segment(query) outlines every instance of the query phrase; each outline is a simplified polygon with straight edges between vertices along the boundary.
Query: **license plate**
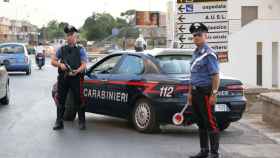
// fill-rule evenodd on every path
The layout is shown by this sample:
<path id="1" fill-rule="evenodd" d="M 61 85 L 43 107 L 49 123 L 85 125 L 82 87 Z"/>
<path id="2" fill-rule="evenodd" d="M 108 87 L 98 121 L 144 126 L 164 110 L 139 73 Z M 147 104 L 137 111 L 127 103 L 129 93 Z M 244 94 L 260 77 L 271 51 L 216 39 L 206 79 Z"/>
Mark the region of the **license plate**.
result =
<path id="1" fill-rule="evenodd" d="M 215 112 L 229 112 L 230 110 L 226 104 L 216 104 L 215 107 Z"/>
<path id="2" fill-rule="evenodd" d="M 38 59 L 43 59 L 43 57 L 38 57 Z"/>

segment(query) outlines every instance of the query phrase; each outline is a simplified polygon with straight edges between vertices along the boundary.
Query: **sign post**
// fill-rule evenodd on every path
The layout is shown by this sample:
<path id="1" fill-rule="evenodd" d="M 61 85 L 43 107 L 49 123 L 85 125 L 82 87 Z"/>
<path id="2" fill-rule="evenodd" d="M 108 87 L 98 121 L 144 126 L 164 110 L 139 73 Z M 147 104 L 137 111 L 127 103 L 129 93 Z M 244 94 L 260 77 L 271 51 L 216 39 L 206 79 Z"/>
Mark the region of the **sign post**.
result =
<path id="1" fill-rule="evenodd" d="M 194 49 L 195 46 L 192 40 L 192 35 L 189 31 L 190 25 L 195 22 L 201 22 L 207 26 L 209 30 L 208 38 L 208 42 L 209 46 L 213 48 L 218 54 L 219 58 L 221 62 L 228 62 L 228 44 L 229 26 L 229 22 L 227 16 L 228 11 L 227 6 L 227 0 L 177 0 L 177 4 L 176 9 L 177 7 L 176 31 L 176 38 L 179 43 L 179 47 L 183 49 Z"/>

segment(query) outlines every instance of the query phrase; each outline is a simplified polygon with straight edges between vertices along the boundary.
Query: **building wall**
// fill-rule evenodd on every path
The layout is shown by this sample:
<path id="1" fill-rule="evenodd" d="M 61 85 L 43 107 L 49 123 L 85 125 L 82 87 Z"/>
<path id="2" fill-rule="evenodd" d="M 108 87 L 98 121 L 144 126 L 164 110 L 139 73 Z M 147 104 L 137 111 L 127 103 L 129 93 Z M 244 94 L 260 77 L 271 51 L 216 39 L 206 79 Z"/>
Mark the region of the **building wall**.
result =
<path id="1" fill-rule="evenodd" d="M 230 75 L 242 80 L 245 84 L 255 86 L 257 85 L 257 42 L 261 42 L 263 46 L 262 55 L 263 53 L 262 60 L 262 79 L 263 83 L 262 86 L 268 88 L 272 88 L 272 81 L 277 82 L 272 77 L 273 70 L 272 59 L 272 43 L 280 41 L 280 0 L 229 0 L 228 3 L 228 16 L 230 23 L 229 50 L 229 63 L 221 64 L 221 68 L 222 72 L 226 75 Z M 253 21 L 245 26 L 241 27 L 241 6 L 258 6 L 258 19 Z M 275 69 L 279 71 L 279 68 Z"/>
<path id="2" fill-rule="evenodd" d="M 230 62 L 221 65 L 222 72 L 227 75 L 233 76 L 238 78 L 242 80 L 246 84 L 255 86 L 257 83 L 257 42 L 262 42 L 263 48 L 262 47 L 263 62 L 262 67 L 263 67 L 262 71 L 263 75 L 262 74 L 263 87 L 270 88 L 272 87 L 272 54 L 272 42 L 280 42 L 280 34 L 279 30 L 280 26 L 280 20 L 256 20 L 242 28 L 242 30 L 229 36 L 229 56 Z"/>
<path id="3" fill-rule="evenodd" d="M 167 47 L 173 47 L 173 44 L 175 36 L 175 25 L 176 21 L 175 6 L 174 1 L 171 1 L 167 2 Z"/>
<path id="4" fill-rule="evenodd" d="M 258 13 L 259 19 L 280 19 L 280 1 L 278 0 L 228 0 L 228 17 L 230 25 L 230 34 L 241 30 L 241 7 L 244 6 L 258 6 Z"/>

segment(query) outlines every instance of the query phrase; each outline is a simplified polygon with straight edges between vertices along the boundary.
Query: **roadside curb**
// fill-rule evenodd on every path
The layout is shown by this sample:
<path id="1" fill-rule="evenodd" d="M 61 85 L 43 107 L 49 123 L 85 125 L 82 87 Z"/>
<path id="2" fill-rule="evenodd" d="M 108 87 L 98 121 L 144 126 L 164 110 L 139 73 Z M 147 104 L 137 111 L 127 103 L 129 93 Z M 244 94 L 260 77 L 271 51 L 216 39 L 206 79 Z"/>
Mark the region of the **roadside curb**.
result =
<path id="1" fill-rule="evenodd" d="M 238 122 L 245 124 L 251 128 L 255 129 L 258 132 L 262 134 L 270 139 L 275 142 L 275 143 L 280 145 L 280 129 L 279 129 L 268 124 L 262 120 L 262 115 L 260 114 L 245 114 L 243 118 Z"/>

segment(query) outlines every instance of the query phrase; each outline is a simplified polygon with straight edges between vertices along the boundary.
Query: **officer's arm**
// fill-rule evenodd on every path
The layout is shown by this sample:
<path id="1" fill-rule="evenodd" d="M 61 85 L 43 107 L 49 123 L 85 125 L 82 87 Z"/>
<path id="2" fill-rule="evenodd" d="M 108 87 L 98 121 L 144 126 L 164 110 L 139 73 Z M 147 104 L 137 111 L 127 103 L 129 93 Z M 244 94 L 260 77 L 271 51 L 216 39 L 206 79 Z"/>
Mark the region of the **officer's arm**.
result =
<path id="1" fill-rule="evenodd" d="M 86 69 L 86 64 L 88 59 L 86 51 L 83 47 L 80 51 L 81 63 L 80 67 L 76 70 L 81 73 L 85 71 Z"/>
<path id="2" fill-rule="evenodd" d="M 80 74 L 81 73 L 85 71 L 86 69 L 86 63 L 84 62 L 82 62 L 80 66 L 77 70 Z"/>
<path id="3" fill-rule="evenodd" d="M 218 58 L 213 55 L 209 55 L 208 58 L 208 70 L 210 74 L 212 77 L 212 91 L 218 91 L 220 83 L 219 68 L 219 63 Z"/>
<path id="4" fill-rule="evenodd" d="M 219 74 L 216 74 L 212 76 L 212 91 L 218 91 L 220 83 L 220 78 Z"/>
<path id="5" fill-rule="evenodd" d="M 51 64 L 55 67 L 60 67 L 60 66 L 61 62 L 60 64 L 59 59 L 61 56 L 61 52 L 59 48 L 56 53 L 51 56 Z"/>

